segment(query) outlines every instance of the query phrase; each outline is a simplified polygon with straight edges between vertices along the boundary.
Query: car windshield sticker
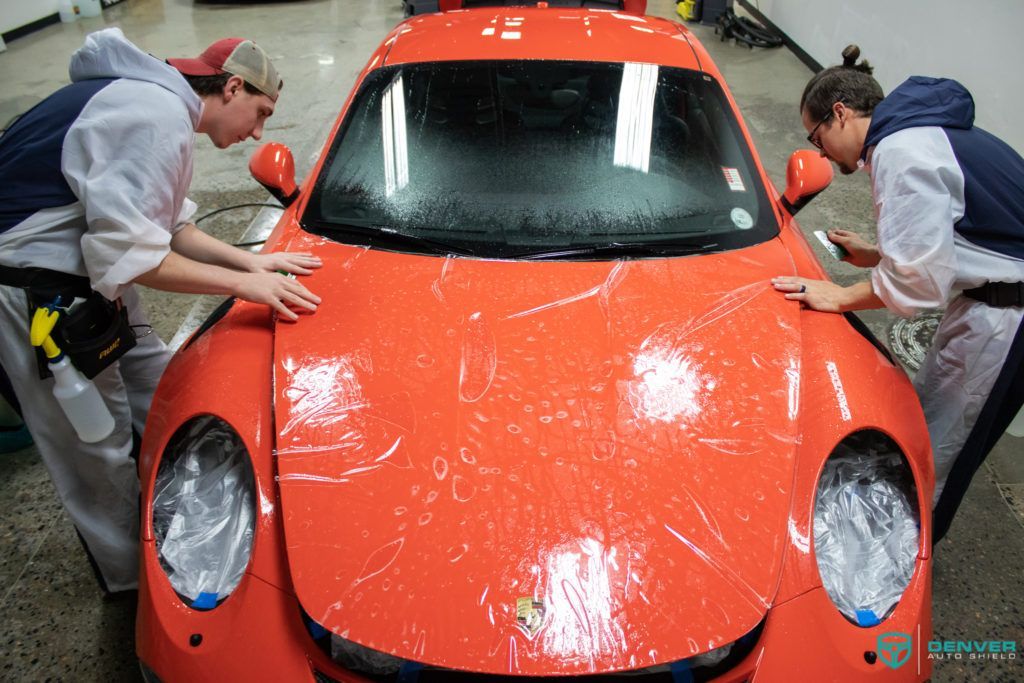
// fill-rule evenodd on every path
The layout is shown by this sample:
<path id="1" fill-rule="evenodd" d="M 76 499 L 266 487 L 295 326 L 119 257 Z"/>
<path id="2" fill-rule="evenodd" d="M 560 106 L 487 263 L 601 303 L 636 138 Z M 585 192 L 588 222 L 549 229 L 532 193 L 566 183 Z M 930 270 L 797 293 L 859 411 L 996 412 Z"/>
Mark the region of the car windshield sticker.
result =
<path id="1" fill-rule="evenodd" d="M 750 213 L 744 209 L 739 207 L 732 209 L 730 216 L 735 226 L 739 229 L 745 230 L 753 227 L 754 222 Z"/>
<path id="2" fill-rule="evenodd" d="M 746 189 L 738 169 L 727 167 L 722 167 L 722 171 L 730 190 L 736 192 L 744 192 Z"/>
<path id="3" fill-rule="evenodd" d="M 545 613 L 545 609 L 543 601 L 535 599 L 531 597 L 521 597 L 517 599 L 517 622 L 520 628 L 524 630 L 528 636 L 532 637 L 541 627 Z"/>

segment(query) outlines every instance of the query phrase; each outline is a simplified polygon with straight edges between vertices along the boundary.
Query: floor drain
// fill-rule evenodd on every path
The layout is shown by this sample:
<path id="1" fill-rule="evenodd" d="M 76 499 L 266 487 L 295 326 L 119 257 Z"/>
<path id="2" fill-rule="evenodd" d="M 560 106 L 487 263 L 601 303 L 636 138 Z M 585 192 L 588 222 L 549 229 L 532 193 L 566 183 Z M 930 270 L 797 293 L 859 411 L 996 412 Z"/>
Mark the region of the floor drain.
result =
<path id="1" fill-rule="evenodd" d="M 942 312 L 918 315 L 910 319 L 899 319 L 893 323 L 889 330 L 890 344 L 893 352 L 902 363 L 911 370 L 916 371 L 920 368 L 942 316 Z"/>

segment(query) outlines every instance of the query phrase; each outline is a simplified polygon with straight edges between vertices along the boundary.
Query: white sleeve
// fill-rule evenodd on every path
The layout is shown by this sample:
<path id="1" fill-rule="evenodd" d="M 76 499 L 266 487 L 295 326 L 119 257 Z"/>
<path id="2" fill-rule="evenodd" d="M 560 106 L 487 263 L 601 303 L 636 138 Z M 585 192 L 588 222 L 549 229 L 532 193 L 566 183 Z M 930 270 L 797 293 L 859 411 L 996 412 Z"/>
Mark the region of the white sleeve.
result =
<path id="1" fill-rule="evenodd" d="M 886 138 L 875 149 L 872 159 L 872 177 L 877 215 L 878 239 L 881 261 L 872 269 L 871 280 L 874 292 L 890 310 L 906 318 L 922 310 L 944 306 L 957 273 L 953 226 L 964 214 L 964 178 L 945 133 L 938 127 L 905 129 Z"/>
<path id="2" fill-rule="evenodd" d="M 198 208 L 197 204 L 187 197 L 184 200 L 175 225 L 172 229 L 172 234 L 175 234 L 189 223 L 193 222 L 193 218 Z"/>
<path id="3" fill-rule="evenodd" d="M 72 190 L 85 207 L 87 230 L 81 240 L 82 254 L 93 288 L 107 298 L 116 299 L 134 279 L 159 265 L 169 252 L 170 237 L 184 214 L 191 215 L 185 195 L 191 180 L 194 131 L 183 105 L 177 101 L 177 96 L 153 84 L 121 81 L 110 85 L 93 98 L 67 133 L 63 147 L 62 170 Z"/>

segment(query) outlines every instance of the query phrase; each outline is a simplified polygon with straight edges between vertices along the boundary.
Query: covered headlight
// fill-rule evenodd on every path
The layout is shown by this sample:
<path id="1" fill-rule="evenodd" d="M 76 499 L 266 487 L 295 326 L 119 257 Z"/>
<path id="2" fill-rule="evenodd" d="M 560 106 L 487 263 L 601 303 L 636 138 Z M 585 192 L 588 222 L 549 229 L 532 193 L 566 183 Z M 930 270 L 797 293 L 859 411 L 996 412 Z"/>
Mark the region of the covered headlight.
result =
<path id="1" fill-rule="evenodd" d="M 255 516 L 253 471 L 248 453 L 240 437 L 226 422 L 212 415 L 203 415 L 188 421 L 177 430 L 165 449 L 156 477 L 153 501 L 153 524 L 158 558 L 174 589 L 187 602 L 197 609 L 210 609 L 237 588 L 249 560 L 253 541 Z"/>
<path id="2" fill-rule="evenodd" d="M 918 553 L 920 529 L 916 490 L 910 469 L 898 446 L 887 436 L 871 429 L 849 435 L 832 451 L 818 483 L 814 522 L 814 540 L 817 563 L 824 588 L 839 611 L 852 621 L 862 626 L 873 626 L 888 616 L 900 599 L 913 574 Z"/>

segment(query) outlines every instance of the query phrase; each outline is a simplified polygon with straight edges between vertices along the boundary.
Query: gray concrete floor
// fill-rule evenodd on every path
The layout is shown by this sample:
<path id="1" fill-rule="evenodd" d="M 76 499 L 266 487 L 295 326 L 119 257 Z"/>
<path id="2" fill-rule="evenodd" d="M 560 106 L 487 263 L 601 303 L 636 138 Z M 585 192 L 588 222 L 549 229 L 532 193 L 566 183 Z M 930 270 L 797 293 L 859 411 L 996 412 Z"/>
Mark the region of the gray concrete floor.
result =
<path id="1" fill-rule="evenodd" d="M 159 57 L 195 55 L 216 38 L 239 35 L 252 38 L 269 51 L 287 85 L 263 139 L 280 141 L 292 147 L 301 173 L 307 170 L 357 75 L 374 46 L 402 16 L 398 0 L 316 0 L 253 4 L 201 4 L 186 0 L 127 0 L 94 19 L 52 26 L 10 43 L 0 58 L 0 124 L 67 82 L 67 59 L 88 32 L 110 25 L 120 26 L 135 43 Z M 72 526 L 60 508 L 47 474 L 33 449 L 0 457 L 0 680 L 138 681 L 133 652 L 133 603 L 102 600 Z M 1020 587 L 1024 560 L 1024 458 L 1021 440 L 1005 435 L 975 480 L 948 538 L 937 548 L 934 565 L 935 638 L 1024 641 L 1024 590 Z M 709 27 L 691 26 L 717 62 L 741 108 L 770 177 L 782 188 L 787 157 L 794 149 L 807 147 L 795 106 L 811 72 L 785 49 L 764 52 L 721 42 Z M 203 136 L 198 141 L 191 197 L 200 204 L 200 214 L 228 205 L 265 201 L 268 197 L 246 172 L 247 159 L 256 145 L 251 142 L 220 152 Z M 804 231 L 844 226 L 874 236 L 868 177 L 859 174 L 840 178 L 800 215 Z M 982 662 L 936 662 L 934 681 L 1024 681 L 1024 661 Z M 195 297 L 146 291 L 145 300 L 157 332 L 169 341 L 195 303 Z M 238 240 L 258 208 L 223 213 L 202 226 L 222 240 Z M 815 246 L 834 279 L 845 284 L 861 277 L 855 268 L 836 263 Z M 891 317 L 881 311 L 863 315 L 880 339 L 886 340 Z M 674 18 L 671 0 L 649 0 L 650 13 Z"/>

